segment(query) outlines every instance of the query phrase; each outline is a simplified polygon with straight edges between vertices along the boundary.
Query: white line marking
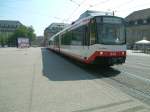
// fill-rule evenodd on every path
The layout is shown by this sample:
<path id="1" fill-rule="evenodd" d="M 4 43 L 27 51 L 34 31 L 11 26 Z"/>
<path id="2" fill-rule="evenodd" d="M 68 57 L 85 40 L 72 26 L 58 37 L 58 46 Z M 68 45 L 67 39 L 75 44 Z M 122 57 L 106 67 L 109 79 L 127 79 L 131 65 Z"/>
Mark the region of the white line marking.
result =
<path id="1" fill-rule="evenodd" d="M 125 64 L 125 67 L 130 67 L 134 68 L 143 69 L 150 70 L 150 68 L 148 67 L 139 66 L 133 65 L 129 64 L 131 65 L 128 64 Z"/>
<path id="2" fill-rule="evenodd" d="M 132 77 L 142 80 L 145 82 L 146 82 L 150 83 L 150 80 L 136 75 L 123 70 L 120 70 L 123 72 L 131 76 Z"/>
<path id="3" fill-rule="evenodd" d="M 128 63 L 132 64 L 136 64 L 144 66 L 150 67 L 150 65 L 146 64 L 143 64 L 138 62 L 132 63 L 129 62 L 131 61 L 125 61 Z"/>
<path id="4" fill-rule="evenodd" d="M 145 66 L 150 67 L 150 65 L 139 63 L 135 63 L 143 66 Z"/>

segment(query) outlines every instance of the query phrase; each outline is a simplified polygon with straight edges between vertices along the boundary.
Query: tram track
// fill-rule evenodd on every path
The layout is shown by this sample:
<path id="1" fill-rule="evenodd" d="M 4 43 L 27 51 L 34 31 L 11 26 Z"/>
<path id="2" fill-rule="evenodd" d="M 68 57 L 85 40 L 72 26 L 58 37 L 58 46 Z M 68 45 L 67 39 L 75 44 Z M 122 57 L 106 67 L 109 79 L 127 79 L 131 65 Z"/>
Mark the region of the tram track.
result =
<path id="1" fill-rule="evenodd" d="M 133 86 L 126 84 L 120 81 L 113 78 L 110 78 L 110 80 L 112 80 L 118 83 L 120 83 L 118 84 L 122 86 L 120 87 L 127 88 L 126 90 L 128 89 L 128 91 L 125 91 L 124 89 L 124 92 L 135 98 L 140 99 L 138 100 L 143 100 L 143 102 L 149 105 L 150 105 L 150 93 L 142 91 L 142 90 L 134 88 Z"/>
<path id="2" fill-rule="evenodd" d="M 103 80 L 105 82 L 116 88 L 120 89 L 123 92 L 141 101 L 149 106 L 150 106 L 150 79 L 149 79 L 144 76 L 144 78 L 141 74 L 140 76 L 141 72 L 137 72 L 137 74 L 129 73 L 131 72 L 127 70 L 129 69 L 124 69 L 124 66 L 117 66 L 119 65 L 108 68 L 105 68 L 93 67 L 89 69 L 84 69 L 92 75 L 96 76 L 98 79 L 98 80 L 94 80 L 95 83 L 99 84 L 99 80 Z M 134 73 L 136 69 L 133 69 L 133 71 Z M 145 72 L 145 69 L 144 70 Z"/>
<path id="3" fill-rule="evenodd" d="M 147 86 L 148 89 L 150 86 L 150 80 L 148 79 L 143 78 L 136 76 L 135 75 L 134 79 L 132 79 L 130 74 L 130 77 L 129 74 L 128 74 L 125 72 L 121 70 L 121 72 L 124 74 L 120 74 L 122 77 L 122 78 L 113 77 L 105 78 L 104 77 L 104 81 L 108 82 L 106 83 L 111 83 L 111 85 L 113 85 L 114 87 L 114 85 L 121 90 L 126 93 L 133 97 L 142 101 L 148 105 L 150 106 L 150 89 L 148 90 L 144 89 L 139 87 L 140 88 L 136 87 L 139 85 L 135 86 L 133 85 L 135 84 L 130 83 L 131 82 L 133 81 L 130 81 L 129 82 L 129 84 L 127 78 L 123 78 L 123 76 L 123 75 L 128 76 L 128 79 L 131 78 L 131 79 L 129 80 L 139 80 L 143 83 L 143 86 Z M 107 73 L 103 73 L 102 76 L 104 76 L 108 74 L 108 71 Z M 121 80 L 122 79 L 124 80 Z"/>

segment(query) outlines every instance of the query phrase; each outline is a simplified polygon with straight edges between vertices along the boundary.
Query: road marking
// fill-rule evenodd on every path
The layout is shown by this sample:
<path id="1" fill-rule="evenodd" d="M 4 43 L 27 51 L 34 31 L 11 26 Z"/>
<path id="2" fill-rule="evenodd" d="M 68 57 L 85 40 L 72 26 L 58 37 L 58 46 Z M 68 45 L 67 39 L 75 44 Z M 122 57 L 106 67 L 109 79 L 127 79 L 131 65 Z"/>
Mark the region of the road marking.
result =
<path id="1" fill-rule="evenodd" d="M 131 76 L 132 77 L 142 80 L 145 82 L 146 82 L 150 83 L 150 80 L 136 75 L 123 70 L 120 70 L 123 72 Z"/>
<path id="2" fill-rule="evenodd" d="M 104 105 L 96 106 L 98 107 L 93 107 L 85 109 L 77 110 L 71 112 L 89 112 L 99 110 L 111 108 L 114 108 L 118 106 L 128 104 L 134 101 L 130 99 L 129 100 L 117 102 Z M 145 110 L 145 107 L 141 106 L 143 107 L 142 110 L 144 108 Z"/>
<path id="3" fill-rule="evenodd" d="M 133 65 L 125 64 L 126 67 L 130 67 L 134 68 L 143 69 L 150 70 L 150 68 L 149 67 L 145 67 Z"/>
<path id="4" fill-rule="evenodd" d="M 146 64 L 143 64 L 138 62 L 132 63 L 129 62 L 131 61 L 125 61 L 128 63 L 132 64 L 136 64 L 144 66 L 150 67 L 150 65 Z"/>

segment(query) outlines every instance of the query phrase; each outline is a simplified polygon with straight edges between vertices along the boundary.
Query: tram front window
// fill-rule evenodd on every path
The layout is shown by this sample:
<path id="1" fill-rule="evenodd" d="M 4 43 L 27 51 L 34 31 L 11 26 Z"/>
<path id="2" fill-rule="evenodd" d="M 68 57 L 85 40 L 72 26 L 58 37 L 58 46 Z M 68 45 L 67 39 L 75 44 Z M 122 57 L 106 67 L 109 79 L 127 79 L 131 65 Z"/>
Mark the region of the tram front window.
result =
<path id="1" fill-rule="evenodd" d="M 123 24 L 113 23 L 102 23 L 104 24 L 97 23 L 97 29 L 98 39 L 98 43 L 107 44 L 124 44 L 125 42 L 125 28 Z"/>

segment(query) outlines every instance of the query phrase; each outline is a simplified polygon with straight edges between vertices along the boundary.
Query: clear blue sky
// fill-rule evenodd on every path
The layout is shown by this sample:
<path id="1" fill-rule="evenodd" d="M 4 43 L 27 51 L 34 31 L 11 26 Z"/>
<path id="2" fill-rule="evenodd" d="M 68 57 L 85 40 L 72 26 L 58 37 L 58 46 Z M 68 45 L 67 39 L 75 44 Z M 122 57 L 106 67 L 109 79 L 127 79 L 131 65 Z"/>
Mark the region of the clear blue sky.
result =
<path id="1" fill-rule="evenodd" d="M 45 28 L 53 22 L 66 22 L 70 23 L 70 21 L 77 19 L 79 15 L 83 12 L 88 9 L 94 10 L 105 11 L 110 11 L 114 10 L 116 11 L 116 15 L 119 16 L 125 17 L 126 16 L 133 11 L 150 7 L 150 0 L 102 0 L 0 0 L 0 20 L 18 20 L 23 24 L 28 26 L 32 25 L 35 30 L 36 35 L 43 35 L 43 32 Z"/>

